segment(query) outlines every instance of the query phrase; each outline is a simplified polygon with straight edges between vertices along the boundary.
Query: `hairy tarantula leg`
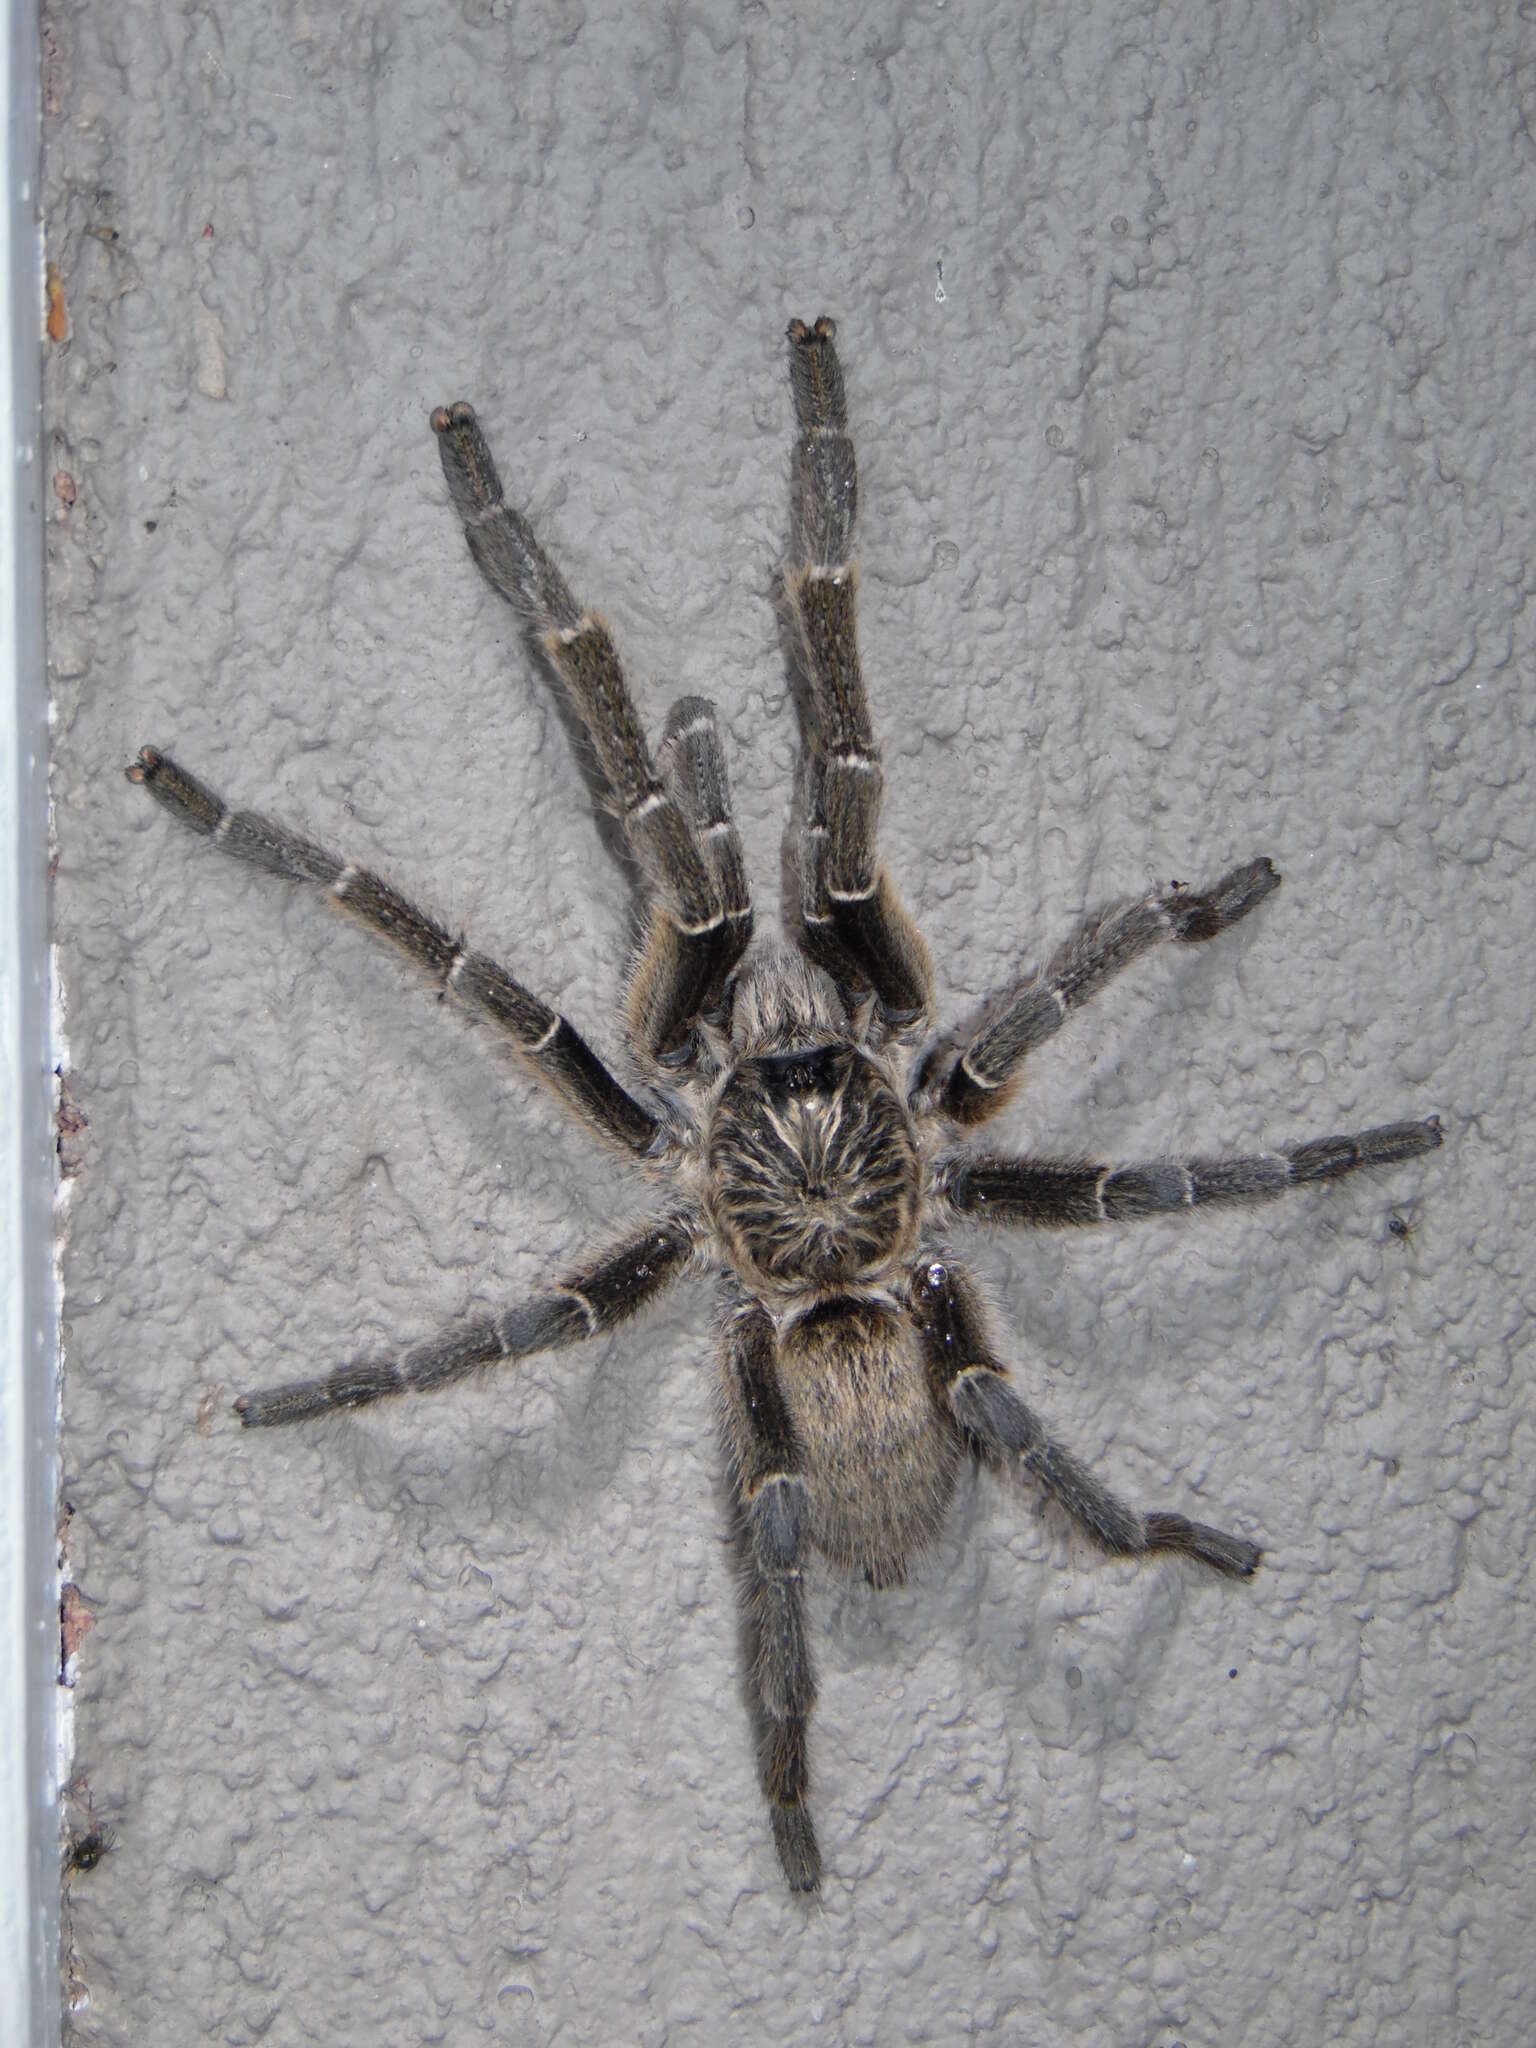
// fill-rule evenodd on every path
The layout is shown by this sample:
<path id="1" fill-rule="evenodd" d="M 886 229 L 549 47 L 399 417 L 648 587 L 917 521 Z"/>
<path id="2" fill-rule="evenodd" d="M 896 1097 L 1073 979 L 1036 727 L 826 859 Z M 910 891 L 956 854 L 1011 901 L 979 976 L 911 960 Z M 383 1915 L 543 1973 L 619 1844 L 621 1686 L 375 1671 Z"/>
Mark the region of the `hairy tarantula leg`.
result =
<path id="1" fill-rule="evenodd" d="M 924 1342 L 931 1385 L 941 1408 L 951 1415 L 987 1459 L 1001 1467 L 1015 1467 L 1038 1483 L 1092 1539 L 1113 1555 L 1134 1555 L 1157 1551 L 1180 1551 L 1227 1575 L 1250 1578 L 1261 1560 L 1261 1550 L 1251 1542 L 1169 1511 L 1140 1512 L 1118 1499 L 1075 1457 L 1051 1439 L 1041 1421 L 1013 1390 L 1007 1373 L 988 1344 L 983 1307 L 972 1282 L 956 1268 L 934 1260 L 917 1268 L 911 1288 L 912 1315 Z"/>
<path id="2" fill-rule="evenodd" d="M 1394 1165 L 1440 1147 L 1443 1134 L 1438 1116 L 1422 1122 L 1395 1124 L 1292 1144 L 1276 1153 L 1154 1161 L 1116 1166 L 1083 1162 L 988 1156 L 960 1157 L 939 1166 L 937 1181 L 943 1197 L 956 1214 L 1034 1228 L 1114 1223 L 1201 1206 L 1246 1206 L 1271 1200 L 1296 1187 L 1340 1178 L 1358 1169 Z"/>
<path id="3" fill-rule="evenodd" d="M 799 428 L 794 499 L 795 560 L 785 568 L 784 593 L 799 631 L 810 695 L 806 749 L 812 760 L 800 859 L 804 944 L 812 956 L 846 986 L 850 961 L 891 1021 L 904 1026 L 928 1012 L 932 996 L 931 965 L 926 946 L 876 856 L 876 841 L 883 796 L 883 773 L 859 661 L 856 625 L 857 570 L 852 556 L 857 512 L 857 472 L 832 321 L 824 316 L 809 327 L 798 319 L 789 325 L 792 384 Z"/>
<path id="4" fill-rule="evenodd" d="M 305 1421 L 335 1410 L 360 1407 L 403 1392 L 434 1392 L 483 1369 L 577 1343 L 622 1324 L 648 1305 L 686 1266 L 695 1246 L 688 1219 L 678 1214 L 652 1223 L 619 1247 L 561 1278 L 551 1291 L 497 1315 L 455 1326 L 393 1358 L 363 1360 L 335 1369 L 329 1375 L 242 1394 L 233 1405 L 245 1427 L 265 1427 Z"/>
<path id="5" fill-rule="evenodd" d="M 687 696 L 675 703 L 667 715 L 660 758 L 662 776 L 679 796 L 699 838 L 728 924 L 750 937 L 753 916 L 740 836 L 731 813 L 728 775 L 715 704 L 701 696 Z"/>
<path id="6" fill-rule="evenodd" d="M 780 1862 L 792 1891 L 810 1892 L 819 1889 L 822 1860 L 807 1807 L 807 1727 L 816 1697 L 815 1676 L 805 1630 L 802 1566 L 809 1515 L 809 1493 L 799 1447 L 775 1374 L 773 1321 L 759 1305 L 741 1306 L 727 1328 L 723 1377 L 725 1422 L 733 1479 L 743 1523 L 743 1593 L 750 1644 L 750 1682 L 757 1727 L 759 1771 Z"/>
<path id="7" fill-rule="evenodd" d="M 743 887 L 730 907 L 721 900 L 720 880 L 678 791 L 657 773 L 608 628 L 597 615 L 581 607 L 522 515 L 506 503 L 492 456 L 470 405 L 459 402 L 431 413 L 445 478 L 470 551 L 487 582 L 522 618 L 561 683 L 587 736 L 601 777 L 620 818 L 635 861 L 656 899 L 644 952 L 631 986 L 630 1015 L 636 1041 L 658 1059 L 684 1059 L 696 1017 L 717 1005 L 725 982 L 751 935 Z"/>
<path id="8" fill-rule="evenodd" d="M 656 1146 L 662 1131 L 657 1119 L 627 1092 L 572 1026 L 486 956 L 471 952 L 373 872 L 352 865 L 258 813 L 231 810 L 217 794 L 156 749 L 146 746 L 126 772 L 176 818 L 227 854 L 283 878 L 316 886 L 373 932 L 389 940 L 507 1035 L 535 1075 L 602 1137 L 642 1156 Z"/>
<path id="9" fill-rule="evenodd" d="M 953 1040 L 928 1057 L 922 1090 L 941 1112 L 963 1125 L 983 1122 L 1006 1104 L 1025 1058 L 1060 1029 L 1070 1011 L 1086 1002 L 1141 955 L 1164 942 L 1200 944 L 1233 926 L 1279 886 L 1281 878 L 1270 859 L 1258 858 L 1227 873 L 1209 890 L 1196 894 L 1180 889 L 1107 905 L 1090 915 L 1039 970 L 988 1004 L 992 1018 L 967 1044 L 945 1074 L 939 1074 Z"/>
<path id="10" fill-rule="evenodd" d="M 730 807 L 729 780 L 715 706 L 702 696 L 679 699 L 667 716 L 659 762 L 661 776 L 696 831 L 723 919 L 716 932 L 693 948 L 691 970 L 697 984 L 671 997 L 638 986 L 644 976 L 676 960 L 675 978 L 688 980 L 691 956 L 665 931 L 655 932 L 638 966 L 631 998 L 632 1013 L 644 1018 L 660 1008 L 685 1015 L 690 1027 L 697 1016 L 717 1005 L 725 981 L 745 951 L 753 929 L 753 915 L 741 841 Z"/>

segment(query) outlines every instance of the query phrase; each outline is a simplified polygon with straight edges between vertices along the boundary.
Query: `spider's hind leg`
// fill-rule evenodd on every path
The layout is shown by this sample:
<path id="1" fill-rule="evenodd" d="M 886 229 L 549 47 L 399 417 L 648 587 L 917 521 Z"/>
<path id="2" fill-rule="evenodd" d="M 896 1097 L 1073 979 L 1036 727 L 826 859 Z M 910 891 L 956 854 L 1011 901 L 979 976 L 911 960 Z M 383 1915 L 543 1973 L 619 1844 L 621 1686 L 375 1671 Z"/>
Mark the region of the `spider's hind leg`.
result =
<path id="1" fill-rule="evenodd" d="M 748 1685 L 757 1741 L 759 1773 L 781 1866 L 792 1891 L 813 1892 L 820 1887 L 821 1857 L 806 1801 L 808 1789 L 807 1731 L 817 1691 L 804 1621 L 803 1558 L 807 1543 L 810 1506 L 802 1454 L 776 1377 L 773 1323 L 763 1308 L 743 1305 L 728 1327 L 722 1379 L 724 1423 L 740 1520 L 742 1587 L 748 1643 Z"/>
<path id="2" fill-rule="evenodd" d="M 1159 1551 L 1179 1551 L 1229 1576 L 1251 1577 L 1262 1558 L 1259 1548 L 1247 1540 L 1169 1511 L 1141 1512 L 1118 1499 L 1077 1458 L 1051 1439 L 1043 1423 L 1012 1389 L 1006 1370 L 989 1347 L 981 1299 L 969 1278 L 951 1265 L 931 1260 L 917 1270 L 911 1288 L 911 1312 L 923 1339 L 934 1397 L 986 1459 L 1000 1468 L 1014 1467 L 1039 1484 L 1088 1536 L 1112 1555 L 1133 1555 Z"/>
<path id="3" fill-rule="evenodd" d="M 679 779 L 657 772 L 607 624 L 580 604 L 524 517 L 506 502 L 494 461 L 471 406 L 462 402 L 435 410 L 431 418 L 451 499 L 463 523 L 467 546 L 489 585 L 520 614 L 536 646 L 556 673 L 591 747 L 603 793 L 622 822 L 626 840 L 652 897 L 649 938 L 631 991 L 631 1023 L 638 1045 L 658 1061 L 670 1063 L 688 1058 L 694 1023 L 717 1003 L 727 978 L 746 944 L 750 929 L 743 887 L 728 904 L 722 895 L 723 872 L 706 848 Z"/>
<path id="4" fill-rule="evenodd" d="M 791 372 L 799 431 L 794 499 L 794 555 L 784 574 L 784 594 L 798 634 L 808 690 L 804 711 L 803 822 L 799 854 L 801 945 L 843 988 L 870 986 L 889 1022 L 904 1027 L 927 1013 L 932 999 L 931 965 L 926 946 L 876 853 L 884 774 L 859 661 L 856 622 L 857 572 L 853 554 L 857 509 L 857 471 L 832 320 L 822 317 L 809 327 L 799 319 L 790 324 Z"/>

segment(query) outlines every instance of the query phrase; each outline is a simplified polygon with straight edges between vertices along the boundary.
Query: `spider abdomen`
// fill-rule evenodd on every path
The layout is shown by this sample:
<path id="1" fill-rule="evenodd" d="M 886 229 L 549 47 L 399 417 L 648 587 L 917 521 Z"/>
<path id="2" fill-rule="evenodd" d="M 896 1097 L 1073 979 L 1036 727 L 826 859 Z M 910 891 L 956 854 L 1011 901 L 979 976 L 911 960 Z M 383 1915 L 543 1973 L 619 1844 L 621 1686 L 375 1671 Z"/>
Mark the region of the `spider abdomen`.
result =
<path id="1" fill-rule="evenodd" d="M 963 1451 L 957 1433 L 945 1426 L 930 1392 L 921 1345 L 910 1322 L 891 1308 L 868 1302 L 835 1299 L 790 1325 L 778 1342 L 776 1378 L 804 1464 L 812 1541 L 836 1567 L 864 1572 L 876 1587 L 901 1583 L 908 1562 L 935 1539 L 949 1504 Z"/>

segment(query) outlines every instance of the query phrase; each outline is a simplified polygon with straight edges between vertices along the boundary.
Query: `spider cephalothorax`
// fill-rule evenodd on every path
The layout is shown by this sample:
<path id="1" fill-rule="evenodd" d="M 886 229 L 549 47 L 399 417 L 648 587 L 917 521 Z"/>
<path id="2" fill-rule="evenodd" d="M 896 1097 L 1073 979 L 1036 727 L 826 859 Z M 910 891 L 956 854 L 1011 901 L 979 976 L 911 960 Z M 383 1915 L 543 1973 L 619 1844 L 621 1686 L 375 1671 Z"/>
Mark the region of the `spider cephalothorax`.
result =
<path id="1" fill-rule="evenodd" d="M 1249 860 L 1200 893 L 1177 886 L 1095 912 L 1037 968 L 1008 980 L 975 1023 L 935 1035 L 930 956 L 876 850 L 884 781 L 857 652 L 854 547 L 858 475 L 831 320 L 789 326 L 798 428 L 791 560 L 783 591 L 798 636 L 803 740 L 786 943 L 757 942 L 714 706 L 690 697 L 673 707 L 654 758 L 605 623 L 581 605 L 503 490 L 473 410 L 463 402 L 432 413 L 446 481 L 475 561 L 563 689 L 647 895 L 646 937 L 629 982 L 627 1028 L 642 1087 L 630 1089 L 555 1009 L 375 876 L 256 813 L 235 810 L 165 755 L 145 747 L 128 773 L 195 833 L 271 873 L 320 888 L 498 1030 L 578 1120 L 662 1188 L 666 1205 L 647 1226 L 552 1281 L 543 1293 L 383 1357 L 240 1397 L 246 1426 L 275 1425 L 424 1390 L 616 1327 L 689 1269 L 712 1265 L 726 1294 L 718 1399 L 738 1516 L 760 1774 L 785 1875 L 796 1890 L 816 1888 L 822 1865 L 807 1806 L 807 1731 L 816 1691 L 804 1620 L 805 1570 L 814 1552 L 885 1587 L 934 1539 L 967 1458 L 1025 1477 L 1111 1554 L 1182 1553 L 1231 1576 L 1250 1577 L 1260 1558 L 1254 1543 L 1175 1513 L 1129 1508 L 1055 1441 L 1016 1390 L 976 1285 L 942 1247 L 967 1221 L 1063 1229 L 1204 1206 L 1259 1204 L 1294 1186 L 1406 1160 L 1441 1143 L 1436 1119 L 1297 1143 L 1275 1153 L 1109 1165 L 968 1151 L 961 1137 L 1006 1106 L 1029 1055 L 1104 984 L 1157 944 L 1208 942 L 1246 916 L 1280 881 L 1268 859 Z"/>
<path id="2" fill-rule="evenodd" d="M 845 1038 L 744 1058 L 729 1073 L 711 1117 L 708 1141 L 712 1215 L 745 1283 L 793 1301 L 834 1288 L 878 1285 L 914 1246 L 919 1209 L 920 1166 L 910 1118 L 889 1074 L 869 1051 Z"/>

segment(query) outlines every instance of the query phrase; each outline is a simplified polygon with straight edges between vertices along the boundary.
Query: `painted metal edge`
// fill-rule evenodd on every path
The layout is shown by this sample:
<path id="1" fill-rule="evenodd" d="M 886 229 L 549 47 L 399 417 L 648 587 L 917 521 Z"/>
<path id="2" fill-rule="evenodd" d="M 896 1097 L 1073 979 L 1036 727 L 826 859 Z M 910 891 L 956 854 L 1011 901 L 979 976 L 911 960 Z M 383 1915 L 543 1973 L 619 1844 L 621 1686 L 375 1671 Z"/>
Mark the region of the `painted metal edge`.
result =
<path id="1" fill-rule="evenodd" d="M 0 114 L 7 182 L 0 232 L 7 305 L 0 326 L 0 410 L 5 458 L 0 467 L 0 1058 L 0 2040 L 24 2048 L 51 2048 L 60 2038 L 57 1668 L 59 1638 L 56 1533 L 58 1406 L 53 1198 L 53 1067 L 49 931 L 48 710 L 43 628 L 41 349 L 43 286 L 39 208 L 40 88 L 38 24 L 33 0 L 8 0 L 0 57 Z"/>

